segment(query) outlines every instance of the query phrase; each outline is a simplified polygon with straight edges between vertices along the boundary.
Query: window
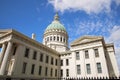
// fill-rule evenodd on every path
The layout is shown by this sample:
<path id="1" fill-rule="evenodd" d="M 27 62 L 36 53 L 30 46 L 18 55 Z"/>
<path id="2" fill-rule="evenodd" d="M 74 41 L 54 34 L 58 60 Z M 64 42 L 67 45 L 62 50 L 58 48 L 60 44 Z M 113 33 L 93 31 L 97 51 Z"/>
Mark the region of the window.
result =
<path id="1" fill-rule="evenodd" d="M 31 73 L 31 74 L 35 74 L 34 73 L 35 64 L 32 64 Z"/>
<path id="2" fill-rule="evenodd" d="M 52 67 L 51 70 L 50 75 L 52 78 L 53 71 Z"/>
<path id="3" fill-rule="evenodd" d="M 49 56 L 47 55 L 46 55 L 46 62 L 47 64 L 49 60 Z"/>
<path id="4" fill-rule="evenodd" d="M 43 53 L 41 53 L 40 56 L 40 60 L 42 63 L 43 59 Z"/>
<path id="5" fill-rule="evenodd" d="M 77 74 L 81 74 L 81 72 L 80 65 L 77 65 Z"/>
<path id="6" fill-rule="evenodd" d="M 55 69 L 55 77 L 57 77 L 57 69 Z"/>
<path id="7" fill-rule="evenodd" d="M 51 58 L 51 64 L 53 65 L 54 64 L 53 61 L 54 61 L 52 56 Z"/>
<path id="8" fill-rule="evenodd" d="M 39 75 L 41 75 L 42 70 L 42 66 L 39 66 Z"/>
<path id="9" fill-rule="evenodd" d="M 88 50 L 85 50 L 85 58 L 88 59 L 89 57 L 89 55 Z"/>
<path id="10" fill-rule="evenodd" d="M 27 63 L 25 62 L 24 61 L 22 69 L 22 73 L 25 73 L 26 71 Z"/>
<path id="11" fill-rule="evenodd" d="M 52 41 L 52 35 L 50 38 L 50 41 Z"/>
<path id="12" fill-rule="evenodd" d="M 49 37 L 47 37 L 47 41 L 49 41 Z"/>
<path id="13" fill-rule="evenodd" d="M 17 46 L 14 47 L 13 55 L 15 55 L 17 48 Z"/>
<path id="14" fill-rule="evenodd" d="M 45 76 L 47 76 L 48 70 L 47 66 L 45 69 Z"/>
<path id="15" fill-rule="evenodd" d="M 54 37 L 54 42 L 55 40 L 55 35 Z"/>
<path id="16" fill-rule="evenodd" d="M 60 39 L 61 43 L 62 41 L 62 36 Z"/>
<path id="17" fill-rule="evenodd" d="M 57 67 L 58 62 L 57 58 L 55 64 Z"/>
<path id="18" fill-rule="evenodd" d="M 66 69 L 66 76 L 69 77 L 69 69 Z"/>
<path id="19" fill-rule="evenodd" d="M 69 63 L 69 59 L 66 59 L 66 64 L 68 67 Z"/>
<path id="20" fill-rule="evenodd" d="M 97 63 L 97 69 L 98 73 L 102 73 L 101 63 Z"/>
<path id="21" fill-rule="evenodd" d="M 63 66 L 63 60 L 61 60 L 61 66 Z"/>
<path id="22" fill-rule="evenodd" d="M 98 49 L 94 49 L 95 55 L 95 57 L 99 57 L 99 54 Z"/>
<path id="23" fill-rule="evenodd" d="M 59 41 L 59 37 L 57 35 L 57 41 Z"/>
<path id="24" fill-rule="evenodd" d="M 90 64 L 86 64 L 87 74 L 91 74 L 91 71 Z"/>
<path id="25" fill-rule="evenodd" d="M 35 50 L 33 54 L 33 59 L 36 59 L 37 55 L 37 52 Z"/>
<path id="26" fill-rule="evenodd" d="M 25 53 L 24 57 L 25 55 L 25 57 L 29 57 L 29 48 L 26 48 Z"/>
<path id="27" fill-rule="evenodd" d="M 65 43 L 65 39 L 64 37 L 64 41 Z"/>
<path id="28" fill-rule="evenodd" d="M 60 73 L 61 78 L 63 75 L 63 70 L 61 68 Z"/>
<path id="29" fill-rule="evenodd" d="M 79 52 L 76 52 L 76 60 L 79 60 L 80 59 Z"/>

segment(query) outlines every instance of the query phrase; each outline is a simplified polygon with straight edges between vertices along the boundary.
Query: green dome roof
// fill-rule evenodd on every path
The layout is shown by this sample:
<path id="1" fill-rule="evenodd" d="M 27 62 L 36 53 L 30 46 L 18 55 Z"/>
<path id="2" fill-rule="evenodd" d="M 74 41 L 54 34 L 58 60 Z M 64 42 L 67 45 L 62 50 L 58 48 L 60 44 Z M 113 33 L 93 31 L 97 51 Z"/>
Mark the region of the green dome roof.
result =
<path id="1" fill-rule="evenodd" d="M 49 25 L 48 26 L 46 29 L 46 30 L 57 29 L 66 31 L 65 27 L 61 24 L 58 22 L 54 22 L 56 21 L 53 22 Z"/>
<path id="2" fill-rule="evenodd" d="M 46 29 L 46 32 L 48 30 L 57 29 L 66 31 L 65 27 L 59 22 L 59 17 L 57 13 L 56 14 L 54 17 L 54 21 L 49 25 L 48 26 Z"/>

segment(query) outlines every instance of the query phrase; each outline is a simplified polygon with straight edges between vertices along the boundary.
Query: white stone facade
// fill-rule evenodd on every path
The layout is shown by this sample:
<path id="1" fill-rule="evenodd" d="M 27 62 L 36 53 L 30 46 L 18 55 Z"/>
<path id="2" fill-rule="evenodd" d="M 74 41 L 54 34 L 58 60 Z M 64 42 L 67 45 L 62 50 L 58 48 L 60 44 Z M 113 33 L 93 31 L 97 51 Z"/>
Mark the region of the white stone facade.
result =
<path id="1" fill-rule="evenodd" d="M 60 77 L 64 78 L 71 77 L 106 77 L 119 76 L 119 72 L 115 56 L 114 44 L 106 44 L 103 37 L 99 36 L 84 36 L 77 39 L 70 44 L 70 50 L 68 47 L 68 36 L 67 32 L 61 24 L 60 24 L 58 15 L 56 15 L 54 20 L 53 22 L 45 32 L 43 38 L 43 44 L 40 43 L 35 40 L 35 35 L 33 39 L 32 39 L 14 30 L 0 30 L 0 45 L 1 49 L 0 56 L 0 75 L 10 75 L 18 77 L 26 77 L 55 78 L 60 78 Z"/>
<path id="2" fill-rule="evenodd" d="M 0 36 L 0 44 L 2 47 L 0 48 L 2 48 L 0 56 L 1 56 L 0 59 L 0 75 L 10 75 L 20 77 L 39 77 L 44 78 L 42 77 L 51 78 L 58 78 L 59 74 L 59 68 L 60 70 L 59 64 L 60 62 L 59 53 L 36 41 L 32 39 L 27 37 L 20 33 L 13 30 L 0 30 L 0 35 L 3 31 L 4 34 Z"/>
<path id="3" fill-rule="evenodd" d="M 108 69 L 108 66 L 110 66 L 108 62 L 108 60 L 106 56 L 109 54 L 106 51 L 105 53 L 106 49 L 106 45 L 104 45 L 104 42 L 102 36 L 100 39 L 96 39 L 96 37 L 85 36 L 85 37 L 80 38 L 79 42 L 78 40 L 77 43 L 71 44 L 71 46 L 70 51 L 66 52 L 61 55 L 61 60 L 65 61 L 63 62 L 63 66 L 61 66 L 62 71 L 63 69 L 63 75 L 64 73 L 63 77 L 67 77 L 66 74 L 66 69 L 69 69 L 69 74 L 68 78 L 69 76 L 72 77 L 102 77 L 117 76 L 118 78 L 119 74 L 118 67 L 116 67 L 117 65 L 115 60 L 114 62 L 113 60 L 112 65 L 111 67 L 115 69 L 112 71 L 113 74 L 115 75 L 108 75 L 111 74 L 111 71 L 112 70 Z M 90 64 L 90 73 L 87 73 L 87 66 L 85 65 Z M 100 63 L 101 72 L 98 72 L 98 69 L 97 64 Z M 80 74 L 77 73 L 78 69 L 77 71 L 77 65 L 80 65 Z M 85 56 L 85 53 L 86 49 L 88 52 L 88 56 L 90 57 L 86 58 Z M 66 64 L 66 59 L 69 59 L 69 64 L 67 67 Z M 98 56 L 96 56 L 95 51 L 95 49 L 98 50 Z M 114 53 L 112 53 L 114 55 L 110 56 L 113 58 L 114 61 L 115 59 Z M 77 59 L 76 54 L 78 51 L 79 56 Z M 88 38 L 88 41 L 84 40 L 87 39 Z M 83 40 L 84 41 L 86 42 L 84 44 Z M 115 73 L 113 73 L 114 72 L 115 70 Z M 92 42 L 89 42 L 90 41 Z"/>

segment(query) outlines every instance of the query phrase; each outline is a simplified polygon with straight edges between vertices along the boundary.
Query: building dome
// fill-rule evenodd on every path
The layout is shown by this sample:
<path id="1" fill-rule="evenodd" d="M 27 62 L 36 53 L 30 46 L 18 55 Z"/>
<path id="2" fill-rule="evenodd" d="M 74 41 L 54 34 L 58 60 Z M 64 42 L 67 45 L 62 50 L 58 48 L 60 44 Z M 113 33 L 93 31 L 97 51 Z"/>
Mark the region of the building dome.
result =
<path id="1" fill-rule="evenodd" d="M 46 29 L 46 31 L 49 30 L 55 29 L 59 30 L 63 30 L 66 31 L 65 27 L 59 22 L 58 21 L 54 21 L 49 25 L 48 26 Z"/>
<path id="2" fill-rule="evenodd" d="M 53 22 L 49 25 L 47 27 L 45 31 L 45 32 L 51 30 L 61 30 L 66 32 L 66 30 L 64 26 L 60 23 L 58 13 L 56 13 L 56 16 L 55 14 Z"/>
<path id="3" fill-rule="evenodd" d="M 51 24 L 48 25 L 44 33 L 43 40 L 43 44 L 47 45 L 47 46 L 52 48 L 53 49 L 57 50 L 59 52 L 66 51 L 68 48 L 68 35 L 66 30 L 64 26 L 60 23 L 58 13 L 56 13 L 54 17 L 54 19 Z"/>

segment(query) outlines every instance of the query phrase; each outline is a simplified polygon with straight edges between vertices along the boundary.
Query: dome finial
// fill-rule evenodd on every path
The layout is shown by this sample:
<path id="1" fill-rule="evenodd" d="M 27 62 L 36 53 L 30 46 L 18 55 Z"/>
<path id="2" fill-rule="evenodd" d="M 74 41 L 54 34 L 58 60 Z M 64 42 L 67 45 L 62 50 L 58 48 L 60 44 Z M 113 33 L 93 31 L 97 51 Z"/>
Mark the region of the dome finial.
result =
<path id="1" fill-rule="evenodd" d="M 57 11 L 54 17 L 54 19 L 55 21 L 59 21 L 59 16 Z"/>

